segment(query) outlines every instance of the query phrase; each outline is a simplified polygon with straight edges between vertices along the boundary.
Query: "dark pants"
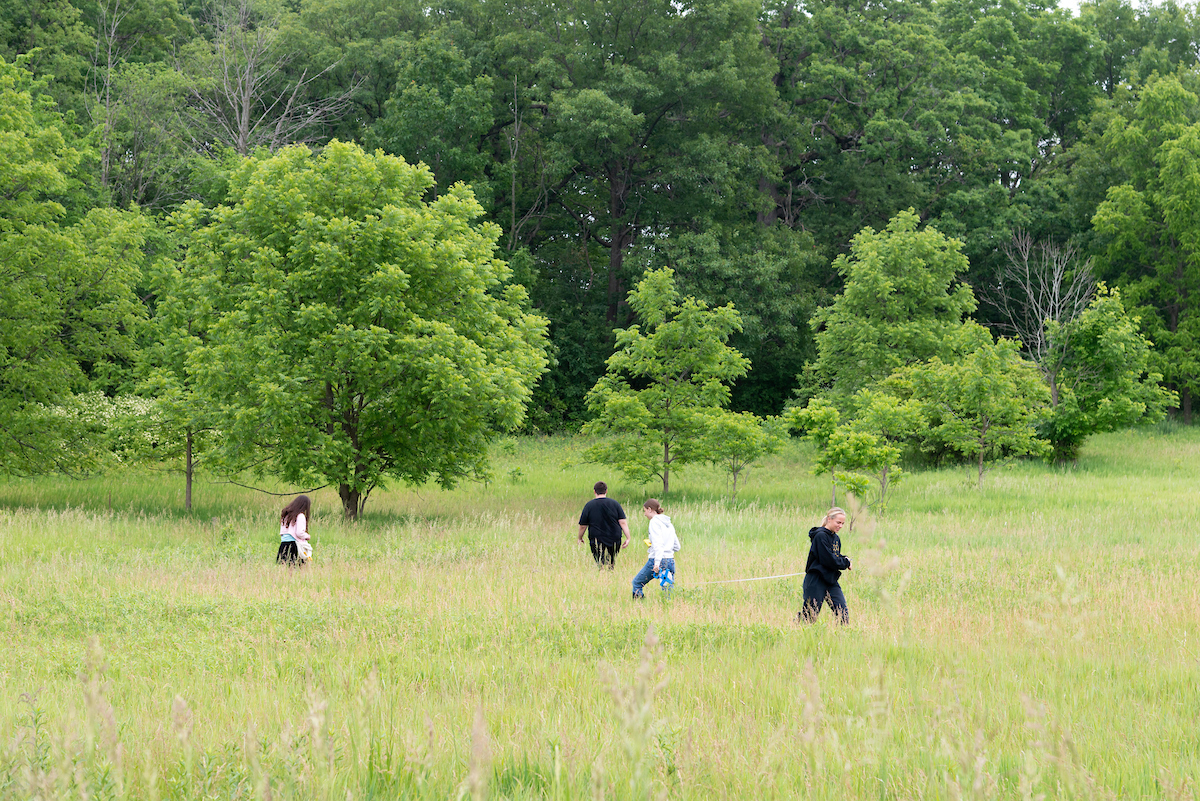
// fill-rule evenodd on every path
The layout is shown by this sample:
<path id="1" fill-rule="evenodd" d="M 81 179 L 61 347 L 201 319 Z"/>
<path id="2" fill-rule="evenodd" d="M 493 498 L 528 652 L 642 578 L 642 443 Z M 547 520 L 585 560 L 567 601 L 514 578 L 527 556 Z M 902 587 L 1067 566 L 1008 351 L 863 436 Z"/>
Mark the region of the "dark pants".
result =
<path id="1" fill-rule="evenodd" d="M 277 554 L 277 563 L 282 564 L 287 564 L 293 566 L 301 564 L 297 545 L 295 541 L 283 541 L 280 544 Z"/>
<path id="2" fill-rule="evenodd" d="M 842 590 L 836 582 L 828 582 L 815 573 L 807 573 L 803 582 L 803 595 L 804 599 L 803 608 L 800 614 L 801 622 L 810 623 L 814 622 L 823 604 L 827 599 L 831 609 L 839 623 L 848 623 L 848 610 Z"/>
<path id="3" fill-rule="evenodd" d="M 614 566 L 615 557 L 620 549 L 620 541 L 610 543 L 598 541 L 597 539 L 589 537 L 589 544 L 594 558 L 598 567 L 606 567 L 611 570 Z"/>

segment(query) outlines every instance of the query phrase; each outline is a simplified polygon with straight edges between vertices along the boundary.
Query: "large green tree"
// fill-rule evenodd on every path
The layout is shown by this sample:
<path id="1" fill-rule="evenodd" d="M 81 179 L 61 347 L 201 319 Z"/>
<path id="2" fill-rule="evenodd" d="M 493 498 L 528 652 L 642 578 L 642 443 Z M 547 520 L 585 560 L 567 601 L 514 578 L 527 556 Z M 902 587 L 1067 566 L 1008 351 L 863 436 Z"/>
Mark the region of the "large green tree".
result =
<path id="1" fill-rule="evenodd" d="M 130 359 L 133 348 L 131 332 L 143 310 L 133 290 L 140 277 L 149 222 L 140 215 L 95 208 L 74 225 L 64 224 L 65 208 L 55 200 L 72 182 L 83 154 L 63 136 L 64 122 L 49 100 L 33 100 L 37 85 L 21 64 L 9 64 L 0 58 L 0 199 L 0 469 L 24 473 L 56 469 L 72 471 L 87 467 L 92 449 L 86 441 L 87 416 L 71 412 L 75 393 L 88 388 L 91 377 L 115 359 Z"/>
<path id="2" fill-rule="evenodd" d="M 1200 356 L 1195 345 L 1200 339 L 1200 212 L 1200 97 L 1174 75 L 1151 80 L 1138 98 L 1131 117 L 1114 116 L 1104 134 L 1104 151 L 1121 170 L 1124 182 L 1110 186 L 1093 219 L 1100 251 L 1096 259 L 1098 276 L 1122 287 L 1127 300 L 1140 312 L 1148 336 L 1160 351 L 1170 355 L 1162 364 L 1165 381 L 1179 392 L 1183 415 L 1190 418 L 1193 396 L 1200 388 Z"/>
<path id="3" fill-rule="evenodd" d="M 756 192 L 748 171 L 759 145 L 744 133 L 771 103 L 770 60 L 760 45 L 756 5 L 742 0 L 637 1 L 603 0 L 599 2 L 541 2 L 496 6 L 507 20 L 494 37 L 491 72 L 498 110 L 491 146 L 503 168 L 494 172 L 497 212 L 503 214 L 517 244 L 528 244 L 535 253 L 554 254 L 546 277 L 558 281 L 594 283 L 604 290 L 602 311 L 610 329 L 618 323 L 630 279 L 644 271 L 647 262 L 629 257 L 641 246 L 651 246 L 674 230 L 696 227 L 734 207 L 743 212 Z"/>
<path id="4" fill-rule="evenodd" d="M 525 288 L 509 282 L 509 266 L 495 257 L 498 228 L 474 222 L 483 210 L 461 184 L 433 201 L 422 200 L 435 180 L 428 170 L 391 156 L 366 154 L 357 146 L 333 141 L 317 155 L 298 145 L 272 157 L 247 161 L 232 177 L 228 204 L 210 210 L 193 204 L 181 212 L 178 222 L 192 233 L 182 273 L 214 306 L 207 341 L 189 356 L 188 369 L 195 377 L 198 394 L 212 405 L 223 436 L 221 456 L 228 467 L 248 467 L 292 482 L 336 485 L 346 518 L 358 517 L 371 490 L 391 478 L 420 483 L 432 478 L 447 486 L 486 469 L 487 447 L 496 432 L 520 425 L 533 383 L 545 368 L 544 320 L 528 311 Z"/>
<path id="5" fill-rule="evenodd" d="M 824 385 L 836 396 L 846 397 L 884 378 L 898 368 L 937 356 L 949 359 L 966 315 L 975 310 L 976 302 L 971 288 L 956 279 L 968 266 L 959 241 L 947 238 L 932 227 L 920 228 L 917 215 L 910 211 L 898 214 L 882 232 L 867 228 L 854 237 L 849 254 L 839 257 L 834 266 L 845 279 L 844 291 L 831 305 L 818 311 L 813 319 L 818 353 L 812 372 L 811 392 Z"/>
<path id="6" fill-rule="evenodd" d="M 394 95 L 385 103 L 385 115 L 368 131 L 367 145 L 376 145 L 413 163 L 422 162 L 432 169 L 441 191 L 460 180 L 470 183 L 477 195 L 487 192 L 481 203 L 491 198 L 487 177 L 493 154 L 479 147 L 494 124 L 492 107 L 493 83 L 491 76 L 475 74 L 471 63 L 450 38 L 448 31 L 438 30 L 417 41 L 401 45 L 398 54 L 399 73 Z"/>

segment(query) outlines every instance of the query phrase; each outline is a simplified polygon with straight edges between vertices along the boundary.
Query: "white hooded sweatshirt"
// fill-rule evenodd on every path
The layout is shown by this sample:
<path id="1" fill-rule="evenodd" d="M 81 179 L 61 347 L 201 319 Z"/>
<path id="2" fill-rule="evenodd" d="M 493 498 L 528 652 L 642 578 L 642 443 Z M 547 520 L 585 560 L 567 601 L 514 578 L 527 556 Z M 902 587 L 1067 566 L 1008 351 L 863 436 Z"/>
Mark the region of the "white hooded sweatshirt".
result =
<path id="1" fill-rule="evenodd" d="M 670 519 L 667 515 L 660 513 L 651 518 L 649 522 L 649 534 L 650 546 L 648 550 L 648 557 L 658 563 L 661 559 L 673 558 L 676 551 L 681 550 L 681 544 Z"/>

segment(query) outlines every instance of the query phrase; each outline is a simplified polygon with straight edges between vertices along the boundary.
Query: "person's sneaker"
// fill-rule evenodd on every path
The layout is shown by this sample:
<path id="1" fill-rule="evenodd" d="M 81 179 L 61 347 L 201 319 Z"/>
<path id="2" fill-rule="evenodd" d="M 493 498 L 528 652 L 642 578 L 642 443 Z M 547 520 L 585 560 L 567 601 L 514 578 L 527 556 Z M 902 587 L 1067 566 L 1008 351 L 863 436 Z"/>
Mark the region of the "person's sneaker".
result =
<path id="1" fill-rule="evenodd" d="M 644 599 L 644 594 L 636 592 L 632 592 L 632 600 L 639 600 Z"/>

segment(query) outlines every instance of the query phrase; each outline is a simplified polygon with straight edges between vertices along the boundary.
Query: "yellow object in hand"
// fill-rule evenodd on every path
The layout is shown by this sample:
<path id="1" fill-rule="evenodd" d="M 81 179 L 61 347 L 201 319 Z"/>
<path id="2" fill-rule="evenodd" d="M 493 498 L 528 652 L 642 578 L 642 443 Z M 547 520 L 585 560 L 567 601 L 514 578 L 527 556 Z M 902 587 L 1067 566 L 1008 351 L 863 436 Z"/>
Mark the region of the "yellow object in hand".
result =
<path id="1" fill-rule="evenodd" d="M 644 538 L 644 542 L 647 547 L 651 546 L 651 540 L 648 538 Z"/>

